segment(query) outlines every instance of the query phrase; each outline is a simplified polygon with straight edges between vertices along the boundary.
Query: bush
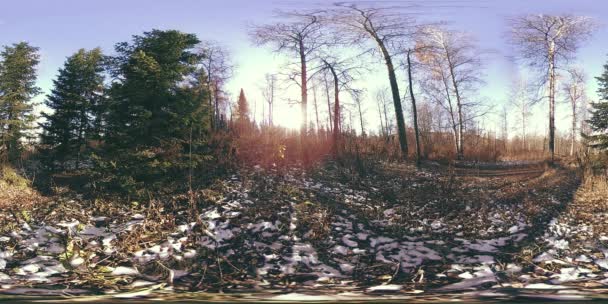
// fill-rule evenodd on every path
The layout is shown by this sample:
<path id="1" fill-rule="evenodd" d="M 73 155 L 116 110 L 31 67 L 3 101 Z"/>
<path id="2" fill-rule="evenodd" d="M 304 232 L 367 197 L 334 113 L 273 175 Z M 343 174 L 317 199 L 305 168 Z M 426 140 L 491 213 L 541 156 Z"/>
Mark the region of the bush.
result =
<path id="1" fill-rule="evenodd" d="M 30 181 L 21 176 L 15 169 L 7 165 L 3 165 L 0 169 L 0 188 L 5 188 L 10 186 L 10 187 L 18 189 L 27 189 L 30 185 Z"/>

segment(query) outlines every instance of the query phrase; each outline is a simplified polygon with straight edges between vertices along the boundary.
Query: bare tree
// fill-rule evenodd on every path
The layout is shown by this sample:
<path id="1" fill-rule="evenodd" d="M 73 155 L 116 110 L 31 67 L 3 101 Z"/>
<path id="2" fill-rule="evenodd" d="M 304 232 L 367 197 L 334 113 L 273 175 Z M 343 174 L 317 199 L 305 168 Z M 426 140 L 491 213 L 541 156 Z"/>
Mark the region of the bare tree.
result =
<path id="1" fill-rule="evenodd" d="M 206 74 L 205 84 L 209 90 L 208 99 L 209 106 L 213 109 L 214 115 L 210 116 L 211 120 L 211 124 L 216 130 L 220 125 L 222 115 L 220 109 L 221 105 L 220 104 L 223 98 L 220 96 L 224 94 L 223 87 L 225 84 L 233 75 L 235 67 L 230 61 L 230 52 L 218 43 L 213 41 L 203 41 L 198 51 L 203 55 L 202 67 Z"/>
<path id="2" fill-rule="evenodd" d="M 389 96 L 389 89 L 385 87 L 382 88 L 379 88 L 376 92 L 376 101 L 378 105 L 381 117 L 381 119 L 383 115 L 384 121 L 384 128 L 385 132 L 384 135 L 388 140 L 393 131 L 394 124 L 392 122 L 392 117 L 389 117 L 389 113 L 390 105 L 393 102 Z"/>
<path id="3" fill-rule="evenodd" d="M 308 164 L 308 153 L 303 145 L 307 137 L 307 127 L 308 117 L 307 113 L 308 99 L 309 63 L 314 59 L 315 53 L 318 49 L 326 44 L 322 30 L 322 26 L 319 14 L 319 12 L 280 12 L 279 17 L 287 20 L 284 22 L 279 22 L 269 25 L 255 26 L 253 31 L 250 34 L 256 45 L 271 45 L 277 53 L 284 53 L 298 58 L 298 62 L 291 62 L 287 64 L 294 68 L 294 73 L 289 77 L 300 87 L 301 97 L 300 103 L 302 116 L 301 131 L 300 130 L 302 153 L 304 163 Z"/>
<path id="4" fill-rule="evenodd" d="M 364 112 L 362 105 L 365 91 L 360 89 L 352 89 L 351 91 L 351 95 L 356 106 L 359 117 L 361 131 L 361 135 L 364 137 L 366 136 L 365 127 L 365 121 L 363 116 Z"/>
<path id="5" fill-rule="evenodd" d="M 563 84 L 563 90 L 566 96 L 567 101 L 570 105 L 572 122 L 571 131 L 571 139 L 570 156 L 574 155 L 577 136 L 577 126 L 579 119 L 578 112 L 586 97 L 585 94 L 585 78 L 582 70 L 575 68 L 570 68 L 568 72 L 569 79 Z"/>
<path id="6" fill-rule="evenodd" d="M 390 99 L 388 96 L 387 89 L 383 90 L 382 98 L 382 102 L 385 121 L 385 126 L 387 134 L 387 141 L 389 137 L 389 135 L 393 133 L 394 128 L 394 124 L 392 122 L 392 116 L 390 120 L 388 112 L 389 113 L 388 109 L 390 108 Z"/>
<path id="7" fill-rule="evenodd" d="M 342 59 L 342 60 L 330 55 L 326 55 L 320 58 L 323 65 L 320 71 L 328 71 L 332 78 L 334 86 L 333 88 L 334 96 L 333 130 L 332 151 L 336 158 L 339 153 L 340 135 L 341 131 L 340 127 L 341 123 L 341 116 L 340 93 L 344 88 L 348 89 L 354 78 L 352 74 L 358 70 L 358 66 L 353 65 L 352 60 L 353 58 Z"/>
<path id="8" fill-rule="evenodd" d="M 394 105 L 401 152 L 404 159 L 408 157 L 408 147 L 405 123 L 394 62 L 394 56 L 404 52 L 405 45 L 413 41 L 418 29 L 414 19 L 406 14 L 400 13 L 400 9 L 388 7 L 381 8 L 371 7 L 360 7 L 355 4 L 343 3 L 337 3 L 334 18 L 338 31 L 345 35 L 352 35 L 352 41 L 372 52 L 378 50 L 386 66 Z"/>
<path id="9" fill-rule="evenodd" d="M 510 19 L 511 31 L 511 42 L 518 47 L 521 58 L 528 61 L 531 66 L 543 71 L 542 83 L 547 84 L 547 88 L 549 104 L 549 138 L 548 145 L 552 161 L 554 160 L 555 148 L 555 113 L 556 71 L 563 63 L 572 60 L 580 45 L 590 37 L 595 27 L 594 22 L 588 17 L 568 15 L 526 15 Z"/>
<path id="10" fill-rule="evenodd" d="M 503 142 L 503 147 L 506 152 L 508 152 L 507 150 L 508 132 L 509 128 L 508 127 L 508 109 L 506 104 L 503 104 L 503 106 L 500 113 L 501 127 L 501 135 Z"/>
<path id="11" fill-rule="evenodd" d="M 516 122 L 521 126 L 521 130 L 522 146 L 523 151 L 527 151 L 528 149 L 527 133 L 528 121 L 531 115 L 531 108 L 533 101 L 529 96 L 529 89 L 525 78 L 519 78 L 513 82 L 512 86 L 512 90 L 509 97 L 509 104 L 513 106 L 517 112 L 516 118 Z"/>
<path id="12" fill-rule="evenodd" d="M 466 33 L 450 30 L 436 26 L 429 26 L 424 29 L 424 35 L 417 48 L 417 54 L 421 62 L 425 63 L 428 69 L 430 80 L 425 88 L 431 92 L 432 98 L 440 102 L 449 113 L 458 160 L 464 158 L 464 131 L 467 120 L 472 120 L 478 116 L 470 112 L 467 118 L 466 110 L 471 111 L 480 104 L 472 98 L 482 80 L 480 76 L 482 64 L 480 56 L 482 52 L 478 50 L 472 38 Z"/>
<path id="13" fill-rule="evenodd" d="M 456 112 L 456 107 L 454 103 L 453 98 L 450 92 L 450 88 L 446 71 L 439 65 L 437 61 L 434 60 L 429 64 L 431 71 L 428 75 L 428 79 L 423 82 L 423 89 L 428 98 L 435 103 L 439 105 L 446 111 L 447 115 L 449 128 L 452 134 L 452 139 L 456 154 L 460 150 L 458 132 L 459 121 Z M 437 122 L 441 124 L 441 121 Z"/>
<path id="14" fill-rule="evenodd" d="M 416 162 L 418 166 L 420 164 L 421 152 L 418 123 L 418 113 L 417 109 L 415 96 L 414 92 L 412 71 L 413 67 L 412 66 L 411 54 L 413 51 L 411 48 L 407 50 L 407 67 L 409 87 L 408 90 L 410 94 L 410 98 L 412 107 L 413 121 L 415 134 L 416 152 Z"/>
<path id="15" fill-rule="evenodd" d="M 265 81 L 264 85 L 262 89 L 262 94 L 268 106 L 268 124 L 273 127 L 273 109 L 275 101 L 277 85 L 276 74 L 265 74 Z"/>
<path id="16" fill-rule="evenodd" d="M 581 104 L 580 105 L 579 112 L 580 120 L 579 118 L 580 124 L 580 133 L 583 134 L 589 134 L 593 131 L 590 128 L 589 122 L 590 106 L 592 104 L 596 102 L 590 99 L 586 98 L 585 98 Z"/>
<path id="17" fill-rule="evenodd" d="M 340 93 L 340 82 L 337 70 L 336 69 L 335 64 L 331 63 L 327 60 L 323 60 L 326 70 L 329 70 L 332 76 L 334 85 L 334 109 L 333 130 L 332 151 L 335 157 L 337 157 L 339 150 L 340 126 L 341 117 L 339 93 Z"/>
<path id="18" fill-rule="evenodd" d="M 419 119 L 420 134 L 422 146 L 422 153 L 426 159 L 429 154 L 433 149 L 433 147 L 437 142 L 432 138 L 434 126 L 433 126 L 435 122 L 439 123 L 441 120 L 441 112 L 437 111 L 437 104 L 432 104 L 428 102 L 423 102 L 417 105 L 419 105 L 418 113 Z"/>
<path id="19" fill-rule="evenodd" d="M 332 111 L 331 98 L 330 91 L 331 89 L 328 78 L 328 73 L 329 72 L 325 71 L 322 74 L 322 80 L 326 96 L 327 101 L 328 113 L 328 130 L 332 131 L 333 132 Z"/>
<path id="20" fill-rule="evenodd" d="M 380 124 L 380 134 L 385 137 L 388 136 L 388 132 L 385 126 L 383 119 L 383 108 L 385 108 L 385 99 L 386 101 L 385 95 L 385 91 L 381 89 L 376 91 L 376 102 L 378 109 L 379 118 Z"/>

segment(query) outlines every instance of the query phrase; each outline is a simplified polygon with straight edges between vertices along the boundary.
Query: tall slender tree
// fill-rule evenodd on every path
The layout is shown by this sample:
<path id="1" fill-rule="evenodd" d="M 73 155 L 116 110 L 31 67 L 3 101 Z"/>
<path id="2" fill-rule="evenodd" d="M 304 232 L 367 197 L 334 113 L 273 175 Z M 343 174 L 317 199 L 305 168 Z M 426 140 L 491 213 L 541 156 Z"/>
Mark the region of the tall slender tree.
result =
<path id="1" fill-rule="evenodd" d="M 470 36 L 466 33 L 449 30 L 445 28 L 436 26 L 429 26 L 424 29 L 422 45 L 417 48 L 419 57 L 429 68 L 429 75 L 435 83 L 434 87 L 442 93 L 436 95 L 444 95 L 441 102 L 448 111 L 451 117 L 452 127 L 454 133 L 455 145 L 458 159 L 464 159 L 464 136 L 467 108 L 470 112 L 477 104 L 471 97 L 477 88 L 478 84 L 482 82 L 479 75 L 482 64 L 478 49 Z"/>
<path id="2" fill-rule="evenodd" d="M 380 126 L 379 134 L 385 137 L 387 133 L 384 124 L 382 113 L 382 109 L 384 104 L 384 100 L 382 95 L 383 91 L 384 90 L 377 90 L 375 99 L 378 111 L 379 116 Z"/>
<path id="3" fill-rule="evenodd" d="M 562 88 L 566 97 L 566 101 L 570 106 L 572 122 L 570 132 L 571 130 L 570 138 L 571 142 L 570 149 L 570 155 L 573 156 L 575 152 L 577 139 L 577 132 L 579 120 L 580 120 L 579 113 L 580 108 L 586 98 L 585 91 L 585 78 L 582 70 L 575 68 L 570 68 L 568 71 L 568 79 L 563 83 Z"/>
<path id="4" fill-rule="evenodd" d="M 345 35 L 353 35 L 353 41 L 367 48 L 372 44 L 371 50 L 379 49 L 380 55 L 386 65 L 394 106 L 401 151 L 403 159 L 408 158 L 408 148 L 406 128 L 394 61 L 394 56 L 404 51 L 403 46 L 413 42 L 418 30 L 415 20 L 409 15 L 401 13 L 390 8 L 370 7 L 360 7 L 353 3 L 336 3 L 337 8 L 334 19 L 339 31 Z"/>
<path id="5" fill-rule="evenodd" d="M 332 112 L 331 97 L 330 92 L 331 88 L 329 83 L 327 70 L 326 72 L 322 73 L 322 77 L 324 88 L 325 93 L 327 101 L 328 113 L 328 127 L 327 129 L 333 132 L 333 119 Z"/>
<path id="6" fill-rule="evenodd" d="M 314 83 L 312 87 L 313 95 L 313 106 L 315 113 L 315 126 L 317 133 L 318 134 L 321 128 L 320 120 L 319 117 L 319 113 L 317 97 L 317 90 L 318 84 L 316 83 Z"/>
<path id="7" fill-rule="evenodd" d="M 555 103 L 557 76 L 557 70 L 573 58 L 580 45 L 590 37 L 595 26 L 593 20 L 587 17 L 568 15 L 527 15 L 517 17 L 510 20 L 511 26 L 511 42 L 518 47 L 520 56 L 532 66 L 543 72 L 542 83 L 547 85 L 547 95 L 549 107 L 549 135 L 548 146 L 550 153 L 551 161 L 555 160 Z"/>
<path id="8" fill-rule="evenodd" d="M 237 124 L 241 126 L 245 126 L 249 124 L 251 120 L 250 115 L 250 111 L 249 104 L 246 97 L 243 89 L 241 88 L 238 99 L 237 104 L 236 114 L 237 116 Z"/>
<path id="9" fill-rule="evenodd" d="M 361 132 L 361 136 L 365 137 L 366 136 L 365 125 L 364 114 L 365 110 L 363 108 L 363 102 L 365 91 L 363 90 L 358 89 L 354 89 L 352 90 L 351 91 L 351 95 L 357 109 L 357 113 L 359 114 L 359 119 Z"/>
<path id="10" fill-rule="evenodd" d="M 513 106 L 517 112 L 516 119 L 516 123 L 520 125 L 522 144 L 522 150 L 527 152 L 529 145 L 527 132 L 528 126 L 528 121 L 532 113 L 531 108 L 533 101 L 529 96 L 528 84 L 525 78 L 519 77 L 513 81 L 512 86 L 512 90 L 509 96 L 509 104 Z"/>
<path id="11" fill-rule="evenodd" d="M 352 58 L 339 59 L 331 55 L 326 55 L 320 59 L 322 63 L 321 71 L 329 72 L 333 81 L 334 102 L 333 117 L 333 125 L 332 148 L 334 157 L 338 156 L 340 147 L 342 119 L 342 106 L 340 103 L 340 93 L 345 89 L 349 89 L 350 84 L 354 79 L 353 74 L 357 74 L 359 67 L 352 64 Z"/>
<path id="12" fill-rule="evenodd" d="M 40 89 L 36 85 L 36 81 L 37 77 L 36 70 L 39 60 L 38 48 L 30 45 L 26 42 L 22 42 L 9 46 L 5 46 L 3 50 L 0 54 L 0 161 L 14 161 L 19 158 L 22 146 L 22 140 L 27 136 L 32 134 L 27 133 L 33 128 L 34 116 L 32 98 L 40 93 Z"/>
<path id="13" fill-rule="evenodd" d="M 413 74 L 412 69 L 413 71 L 411 56 L 413 49 L 408 49 L 406 57 L 407 59 L 407 63 L 408 79 L 409 85 L 408 90 L 410 94 L 410 98 L 412 107 L 413 121 L 415 138 L 416 150 L 416 162 L 419 166 L 421 159 L 421 150 L 420 137 L 418 123 L 418 114 L 416 101 L 414 92 L 413 79 Z"/>
<path id="14" fill-rule="evenodd" d="M 276 96 L 277 84 L 276 74 L 265 74 L 265 83 L 262 89 L 262 94 L 268 106 L 268 124 L 273 127 L 273 113 Z"/>
<path id="15" fill-rule="evenodd" d="M 288 65 L 292 67 L 293 73 L 289 76 L 300 88 L 300 93 L 301 97 L 300 104 L 302 117 L 301 121 L 300 136 L 302 155 L 305 165 L 309 162 L 307 149 L 304 145 L 308 133 L 307 129 L 308 117 L 307 111 L 308 105 L 308 82 L 312 76 L 310 72 L 310 64 L 315 57 L 315 52 L 326 44 L 322 30 L 322 23 L 318 12 L 313 11 L 311 12 L 281 12 L 278 17 L 287 20 L 284 22 L 279 22 L 267 25 L 256 26 L 250 34 L 256 45 L 271 45 L 277 53 L 282 53 L 298 58 L 297 62 L 289 62 Z"/>
<path id="16" fill-rule="evenodd" d="M 201 82 L 205 84 L 206 88 L 209 92 L 207 99 L 210 107 L 213 109 L 213 113 L 210 117 L 214 129 L 218 129 L 221 124 L 221 118 L 222 116 L 220 103 L 222 102 L 223 86 L 233 75 L 235 67 L 230 60 L 230 52 L 220 44 L 214 41 L 203 41 L 198 51 L 202 56 L 201 67 L 198 77 L 202 77 Z"/>
<path id="17" fill-rule="evenodd" d="M 103 55 L 101 49 L 97 48 L 89 51 L 81 49 L 68 58 L 54 83 L 54 87 L 45 102 L 46 106 L 54 112 L 49 114 L 43 112 L 42 115 L 47 121 L 41 124 L 43 129 L 42 138 L 42 143 L 47 146 L 51 164 L 58 160 L 63 165 L 69 160 L 75 160 L 75 167 L 79 167 L 82 152 L 86 153 L 85 149 L 88 141 L 100 138 L 103 120 L 104 94 L 104 66 Z"/>

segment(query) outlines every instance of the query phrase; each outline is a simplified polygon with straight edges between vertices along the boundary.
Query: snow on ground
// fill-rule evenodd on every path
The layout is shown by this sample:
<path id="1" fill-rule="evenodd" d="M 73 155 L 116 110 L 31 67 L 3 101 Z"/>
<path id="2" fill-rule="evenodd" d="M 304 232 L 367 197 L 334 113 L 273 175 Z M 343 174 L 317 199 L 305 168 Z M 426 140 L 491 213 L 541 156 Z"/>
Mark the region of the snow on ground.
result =
<path id="1" fill-rule="evenodd" d="M 60 282 L 62 275 L 89 270 L 100 271 L 112 276 L 131 278 L 133 285 L 159 280 L 158 276 L 150 276 L 144 271 L 151 264 L 170 265 L 171 281 L 187 278 L 192 271 L 189 265 L 212 254 L 217 256 L 216 260 L 236 261 L 246 256 L 253 260 L 253 275 L 260 285 L 294 282 L 305 285 L 326 284 L 361 284 L 352 278 L 364 276 L 370 282 L 391 282 L 399 274 L 412 277 L 411 281 L 422 282 L 434 280 L 441 285 L 437 290 L 450 291 L 500 286 L 504 283 L 532 289 L 556 289 L 565 284 L 591 280 L 608 284 L 608 251 L 595 244 L 582 253 L 570 249 L 572 237 L 592 233 L 593 228 L 585 225 L 571 225 L 568 219 L 556 217 L 549 221 L 543 234 L 535 239 L 545 250 L 534 255 L 531 260 L 536 266 L 528 272 L 529 264 L 505 263 L 503 253 L 530 240 L 532 223 L 518 211 L 521 206 L 517 205 L 470 214 L 469 222 L 486 228 L 478 231 L 466 226 L 466 220 L 444 216 L 428 216 L 422 208 L 409 218 L 403 206 L 375 201 L 380 194 L 379 188 L 351 189 L 340 183 L 329 183 L 288 173 L 283 178 L 283 183 L 310 195 L 307 199 L 295 195 L 278 203 L 251 196 L 250 189 L 236 175 L 226 182 L 231 194 L 202 209 L 196 222 L 182 221 L 176 223 L 163 240 L 146 243 L 141 249 L 125 254 L 119 244 L 123 237 L 133 231 L 145 228 L 149 215 L 137 212 L 117 222 L 104 215 L 91 215 L 86 219 L 67 218 L 57 222 L 24 223 L 20 229 L 0 236 L 2 247 L 0 251 L 0 282 L 7 284 Z M 320 215 L 303 214 L 299 208 L 309 199 L 314 201 L 317 196 L 331 197 L 337 204 L 328 211 L 329 224 L 324 231 L 317 221 L 311 226 L 310 221 L 319 220 Z M 366 292 L 395 291 L 405 288 L 403 284 L 379 284 L 367 288 Z M 430 172 L 420 172 L 415 187 L 425 187 L 425 181 L 434 178 Z M 121 260 L 121 264 L 110 266 L 103 264 L 109 260 Z M 298 293 L 276 297 L 280 299 L 288 297 L 307 297 Z M 398 229 L 405 221 L 411 225 L 407 229 Z M 375 275 L 375 269 L 383 269 L 384 276 Z M 75 244 L 87 251 L 74 252 Z M 547 270 L 547 264 L 559 265 Z M 471 204 L 462 207 L 468 211 Z"/>

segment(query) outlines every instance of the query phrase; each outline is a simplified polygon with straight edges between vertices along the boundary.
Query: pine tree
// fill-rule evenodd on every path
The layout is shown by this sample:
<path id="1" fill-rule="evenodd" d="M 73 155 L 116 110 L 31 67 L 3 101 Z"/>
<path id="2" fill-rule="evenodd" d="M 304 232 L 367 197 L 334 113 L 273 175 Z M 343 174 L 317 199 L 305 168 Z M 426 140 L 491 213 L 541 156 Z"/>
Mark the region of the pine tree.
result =
<path id="1" fill-rule="evenodd" d="M 598 81 L 598 93 L 600 96 L 601 101 L 597 103 L 592 103 L 591 118 L 587 121 L 593 134 L 589 135 L 583 135 L 583 136 L 591 147 L 603 150 L 608 150 L 608 64 L 604 64 L 604 73 L 599 77 L 595 77 Z"/>
<path id="2" fill-rule="evenodd" d="M 88 154 L 86 147 L 88 142 L 100 139 L 102 130 L 104 99 L 103 53 L 97 48 L 89 51 L 81 49 L 73 55 L 68 58 L 54 83 L 54 88 L 45 102 L 46 106 L 55 111 L 51 114 L 42 113 L 42 117 L 46 118 L 46 122 L 41 125 L 43 129 L 42 142 L 47 148 L 46 154 L 51 165 L 56 161 L 61 163 L 64 168 L 66 161 L 74 160 L 77 169 L 84 154 Z"/>
<path id="3" fill-rule="evenodd" d="M 133 193 L 145 188 L 149 189 L 157 185 L 161 186 L 166 179 L 173 179 L 183 173 L 183 169 L 199 165 L 209 159 L 204 152 L 203 142 L 209 128 L 209 107 L 206 102 L 208 91 L 204 85 L 205 77 L 200 77 L 197 68 L 202 58 L 191 50 L 200 42 L 195 35 L 172 30 L 166 31 L 154 30 L 134 37 L 132 42 L 119 43 L 116 47 L 118 56 L 111 58 L 112 74 L 118 81 L 113 84 L 110 90 L 110 106 L 107 123 L 107 134 L 105 138 L 105 152 L 98 163 L 100 171 L 109 170 L 107 176 L 119 176 L 116 186 Z"/>
<path id="4" fill-rule="evenodd" d="M 154 30 L 141 36 L 134 36 L 133 43 L 120 43 L 115 47 L 119 55 L 113 58 L 115 65 L 114 76 L 123 80 L 114 84 L 111 90 L 112 104 L 113 108 L 111 118 L 110 135 L 122 139 L 122 144 L 129 146 L 159 144 L 163 138 L 182 136 L 184 131 L 184 123 L 197 118 L 201 105 L 193 96 L 182 96 L 192 94 L 193 89 L 182 84 L 195 72 L 196 64 L 200 61 L 199 57 L 190 51 L 199 41 L 194 34 L 185 34 L 178 31 L 166 31 Z"/>
<path id="5" fill-rule="evenodd" d="M 239 124 L 243 124 L 251 122 L 250 121 L 250 116 L 249 118 L 250 113 L 249 106 L 246 96 L 245 98 L 244 90 L 241 88 L 237 104 L 237 120 Z"/>
<path id="6" fill-rule="evenodd" d="M 0 54 L 0 156 L 3 161 L 13 161 L 19 158 L 22 148 L 22 140 L 30 135 L 28 132 L 33 128 L 34 117 L 31 99 L 41 91 L 36 85 L 36 68 L 39 62 L 38 48 L 30 46 L 26 41 L 9 46 L 5 46 L 3 51 Z"/>

